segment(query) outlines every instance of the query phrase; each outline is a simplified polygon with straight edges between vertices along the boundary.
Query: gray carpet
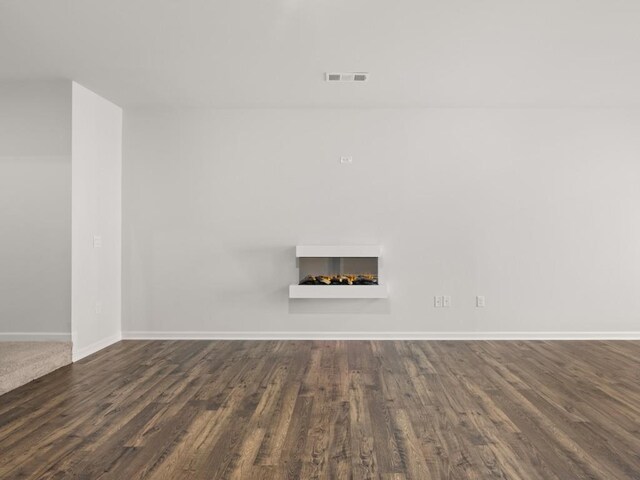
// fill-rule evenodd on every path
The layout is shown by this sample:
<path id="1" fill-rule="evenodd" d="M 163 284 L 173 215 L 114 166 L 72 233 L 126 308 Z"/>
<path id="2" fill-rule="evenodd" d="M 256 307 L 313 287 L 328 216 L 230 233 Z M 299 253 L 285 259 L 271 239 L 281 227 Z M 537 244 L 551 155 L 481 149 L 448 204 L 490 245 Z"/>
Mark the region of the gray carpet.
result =
<path id="1" fill-rule="evenodd" d="M 0 342 L 0 395 L 71 363 L 71 342 Z"/>

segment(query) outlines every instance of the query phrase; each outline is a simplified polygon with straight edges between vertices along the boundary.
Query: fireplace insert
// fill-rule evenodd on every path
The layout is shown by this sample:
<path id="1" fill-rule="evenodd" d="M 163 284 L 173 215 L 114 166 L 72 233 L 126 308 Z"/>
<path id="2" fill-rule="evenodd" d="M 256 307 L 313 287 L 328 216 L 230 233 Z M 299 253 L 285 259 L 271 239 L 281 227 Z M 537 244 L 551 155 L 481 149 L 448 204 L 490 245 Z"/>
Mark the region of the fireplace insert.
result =
<path id="1" fill-rule="evenodd" d="M 306 275 L 299 283 L 299 285 L 378 285 L 378 277 L 374 274 L 338 274 L 336 275 Z"/>

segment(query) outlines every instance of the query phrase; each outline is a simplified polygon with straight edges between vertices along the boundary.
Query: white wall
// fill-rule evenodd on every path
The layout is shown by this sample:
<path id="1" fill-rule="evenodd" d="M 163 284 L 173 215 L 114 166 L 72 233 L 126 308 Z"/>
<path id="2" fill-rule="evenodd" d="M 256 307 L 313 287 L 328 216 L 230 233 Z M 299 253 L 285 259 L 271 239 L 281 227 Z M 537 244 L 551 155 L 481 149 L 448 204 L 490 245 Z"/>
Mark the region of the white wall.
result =
<path id="1" fill-rule="evenodd" d="M 71 303 L 70 299 L 71 265 L 71 83 L 67 81 L 0 82 L 0 340 L 69 339 L 71 326 Z"/>
<path id="2" fill-rule="evenodd" d="M 121 175 L 122 145 L 122 112 L 120 108 L 78 84 L 73 82 L 72 121 L 72 326 L 74 346 L 73 356 L 75 361 L 120 339 L 121 333 Z M 101 236 L 102 248 L 94 248 L 93 235 Z"/>
<path id="3" fill-rule="evenodd" d="M 433 336 L 589 336 L 593 332 L 638 332 L 640 323 L 640 187 L 640 110 L 606 109 L 457 109 L 128 110 L 125 115 L 123 261 L 123 330 L 129 336 L 199 336 L 304 335 L 313 332 L 368 332 L 426 332 Z M 295 244 L 380 243 L 384 248 L 384 265 L 391 291 L 389 300 L 288 300 L 286 287 L 297 279 L 294 249 Z M 433 295 L 452 295 L 452 308 L 433 308 Z M 486 296 L 487 308 L 474 308 L 477 294 Z M 340 155 L 353 155 L 353 165 L 339 165 Z"/>

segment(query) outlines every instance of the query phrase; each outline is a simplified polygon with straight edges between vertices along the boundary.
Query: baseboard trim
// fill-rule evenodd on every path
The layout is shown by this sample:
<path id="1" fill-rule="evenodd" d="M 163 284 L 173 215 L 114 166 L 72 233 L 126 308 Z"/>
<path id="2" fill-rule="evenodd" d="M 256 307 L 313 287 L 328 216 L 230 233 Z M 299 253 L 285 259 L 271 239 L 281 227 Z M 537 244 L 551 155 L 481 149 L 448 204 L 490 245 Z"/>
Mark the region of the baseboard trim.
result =
<path id="1" fill-rule="evenodd" d="M 122 340 L 123 336 L 120 332 L 116 334 L 111 336 L 100 340 L 80 349 L 73 349 L 72 357 L 72 361 L 76 362 L 113 344 L 118 342 Z"/>
<path id="2" fill-rule="evenodd" d="M 43 341 L 66 342 L 71 341 L 71 333 L 47 332 L 0 332 L 0 341 Z"/>
<path id="3" fill-rule="evenodd" d="M 640 340 L 640 331 L 628 332 L 287 332 L 215 331 L 211 332 L 199 331 L 169 331 L 161 332 L 139 331 L 128 331 L 122 333 L 122 339 L 127 340 Z"/>

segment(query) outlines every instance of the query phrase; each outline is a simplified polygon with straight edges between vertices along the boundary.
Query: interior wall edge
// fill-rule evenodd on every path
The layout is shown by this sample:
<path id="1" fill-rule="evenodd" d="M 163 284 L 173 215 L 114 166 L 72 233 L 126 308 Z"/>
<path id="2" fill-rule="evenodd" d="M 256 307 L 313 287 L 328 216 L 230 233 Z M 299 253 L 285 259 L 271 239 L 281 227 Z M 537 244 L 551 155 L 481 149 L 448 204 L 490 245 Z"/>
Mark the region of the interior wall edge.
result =
<path id="1" fill-rule="evenodd" d="M 72 89 L 72 310 L 73 362 L 116 342 L 121 336 L 121 184 L 122 135 L 122 109 L 118 106 L 78 83 L 73 81 Z"/>
<path id="2" fill-rule="evenodd" d="M 76 362 L 113 344 L 118 342 L 118 341 L 122 340 L 122 336 L 119 332 L 117 334 L 101 339 L 85 347 L 74 350 L 72 354 L 72 361 Z"/>

